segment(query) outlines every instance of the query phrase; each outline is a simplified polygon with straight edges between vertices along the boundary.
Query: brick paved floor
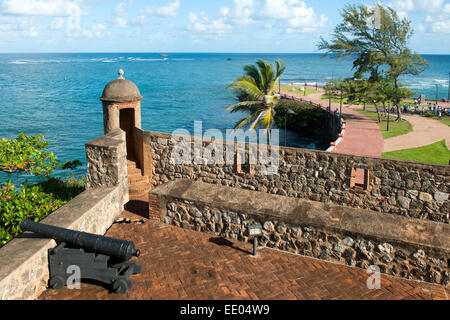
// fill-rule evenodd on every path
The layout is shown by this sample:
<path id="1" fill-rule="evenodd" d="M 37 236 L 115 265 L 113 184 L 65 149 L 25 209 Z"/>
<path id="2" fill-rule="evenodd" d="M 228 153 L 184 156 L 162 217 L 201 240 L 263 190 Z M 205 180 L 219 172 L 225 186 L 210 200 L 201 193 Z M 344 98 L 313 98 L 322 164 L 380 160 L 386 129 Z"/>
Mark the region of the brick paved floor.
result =
<path id="1" fill-rule="evenodd" d="M 131 223 L 115 223 L 106 234 L 109 236 L 132 240 L 142 253 L 138 260 L 143 266 L 143 273 L 132 276 L 133 288 L 123 295 L 113 294 L 103 287 L 82 283 L 81 290 L 71 290 L 64 288 L 59 291 L 50 289 L 41 294 L 40 299 L 161 299 L 175 300 L 190 299 L 194 300 L 233 299 L 284 299 L 448 299 L 449 290 L 441 286 L 382 275 L 382 288 L 378 290 L 367 290 L 366 285 L 367 276 L 364 270 L 326 262 L 266 248 L 260 249 L 258 258 L 254 258 L 249 254 L 253 248 L 250 243 L 232 242 L 209 235 L 166 225 L 137 216 L 126 211 L 123 216 L 133 220 L 143 220 L 143 224 Z"/>

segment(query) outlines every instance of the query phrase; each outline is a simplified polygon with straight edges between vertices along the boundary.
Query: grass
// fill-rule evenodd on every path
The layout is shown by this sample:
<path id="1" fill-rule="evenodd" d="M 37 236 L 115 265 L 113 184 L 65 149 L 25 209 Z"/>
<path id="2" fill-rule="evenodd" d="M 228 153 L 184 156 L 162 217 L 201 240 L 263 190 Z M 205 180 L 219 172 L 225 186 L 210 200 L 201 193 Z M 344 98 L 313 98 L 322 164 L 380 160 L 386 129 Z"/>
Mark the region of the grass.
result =
<path id="1" fill-rule="evenodd" d="M 377 113 L 373 111 L 369 111 L 357 110 L 358 112 L 377 122 L 382 133 L 384 139 L 387 139 L 401 135 L 406 134 L 412 131 L 412 125 L 408 122 L 404 120 L 399 122 L 395 121 L 396 116 L 391 113 L 389 124 L 389 131 L 387 131 L 387 118 L 385 118 L 384 114 L 385 113 L 381 112 L 381 121 L 382 122 L 378 123 L 378 118 Z"/>
<path id="2" fill-rule="evenodd" d="M 325 102 L 329 102 L 330 100 L 328 95 L 327 94 L 323 94 L 320 98 L 321 100 Z M 331 97 L 331 102 L 334 103 L 341 103 L 340 98 L 337 98 L 333 97 L 332 99 Z M 341 100 L 343 105 L 349 104 L 347 99 L 345 98 Z M 353 104 L 352 102 L 352 105 L 359 105 L 357 104 Z"/>
<path id="3" fill-rule="evenodd" d="M 431 119 L 436 120 L 446 125 L 450 126 L 450 116 L 442 116 L 442 119 L 440 120 L 438 120 L 438 116 L 433 115 L 429 114 L 428 116 L 424 115 L 423 117 L 426 117 Z"/>
<path id="4" fill-rule="evenodd" d="M 304 95 L 308 95 L 316 93 L 323 92 L 321 89 L 317 90 L 315 88 L 311 87 L 306 87 L 306 91 L 304 94 L 303 90 L 300 90 L 300 87 L 294 87 L 294 92 L 295 94 Z M 281 85 L 281 90 L 289 92 L 293 92 L 292 90 L 292 86 L 288 85 Z"/>
<path id="5" fill-rule="evenodd" d="M 421 147 L 414 148 L 395 151 L 383 153 L 382 156 L 384 158 L 396 159 L 401 160 L 407 160 L 411 161 L 446 165 L 449 164 L 450 152 L 446 145 L 445 140 L 436 143 Z"/>

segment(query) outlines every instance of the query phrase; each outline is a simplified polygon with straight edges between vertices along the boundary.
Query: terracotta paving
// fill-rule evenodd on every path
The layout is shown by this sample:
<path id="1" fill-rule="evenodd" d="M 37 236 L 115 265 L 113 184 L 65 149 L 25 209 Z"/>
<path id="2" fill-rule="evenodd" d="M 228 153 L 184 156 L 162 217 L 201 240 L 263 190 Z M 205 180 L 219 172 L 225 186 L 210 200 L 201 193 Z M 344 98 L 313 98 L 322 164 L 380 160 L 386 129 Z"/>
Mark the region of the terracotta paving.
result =
<path id="1" fill-rule="evenodd" d="M 350 106 L 342 105 L 342 115 L 346 123 L 346 129 L 344 137 L 333 152 L 356 155 L 380 157 L 383 151 L 383 139 L 381 131 L 375 122 L 355 111 Z M 282 93 L 303 98 L 316 103 L 320 103 L 321 105 L 328 106 L 329 102 L 320 100 L 320 96 L 324 93 L 311 94 L 306 97 L 288 92 L 282 91 Z M 340 103 L 331 103 L 331 111 L 340 110 Z"/>
<path id="2" fill-rule="evenodd" d="M 143 266 L 143 274 L 132 275 L 133 287 L 126 294 L 120 295 L 109 292 L 107 287 L 84 283 L 79 290 L 70 290 L 66 287 L 58 291 L 50 288 L 39 297 L 44 300 L 81 299 L 97 299 L 214 300 L 291 300 L 345 299 L 349 300 L 372 299 L 448 299 L 449 290 L 442 286 L 381 275 L 381 290 L 369 290 L 366 286 L 367 276 L 365 270 L 332 263 L 261 247 L 256 258 L 251 256 L 252 246 L 248 243 L 230 241 L 206 234 L 165 225 L 127 211 L 121 216 L 132 221 L 140 220 L 144 223 L 115 223 L 105 235 L 132 240 L 142 253 L 138 260 Z"/>

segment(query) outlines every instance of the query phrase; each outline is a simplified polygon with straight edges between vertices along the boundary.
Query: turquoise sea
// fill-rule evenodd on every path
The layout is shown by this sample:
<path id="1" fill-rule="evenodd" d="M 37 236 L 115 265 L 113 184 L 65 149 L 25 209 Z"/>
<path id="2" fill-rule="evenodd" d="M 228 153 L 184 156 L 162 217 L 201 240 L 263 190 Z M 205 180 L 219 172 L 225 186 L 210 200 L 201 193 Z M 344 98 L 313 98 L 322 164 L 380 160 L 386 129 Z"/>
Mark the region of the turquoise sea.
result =
<path id="1" fill-rule="evenodd" d="M 28 135 L 43 134 L 50 143 L 50 149 L 63 161 L 80 159 L 84 166 L 75 171 L 75 175 L 85 174 L 85 162 L 84 144 L 103 134 L 102 104 L 99 99 L 106 84 L 116 78 L 119 67 L 125 71 L 125 78 L 135 82 L 144 98 L 142 104 L 142 127 L 146 130 L 170 133 L 179 128 L 192 131 L 195 120 L 203 121 L 203 130 L 214 128 L 222 130 L 232 127 L 243 115 L 226 112 L 225 108 L 236 100 L 225 87 L 242 74 L 242 66 L 261 58 L 273 63 L 279 57 L 288 66 L 281 82 L 290 83 L 323 83 L 331 77 L 342 78 L 352 76 L 352 60 L 346 59 L 337 62 L 332 58 L 321 58 L 321 54 L 231 54 L 169 53 L 166 59 L 159 53 L 93 53 L 89 54 L 0 54 L 0 138 L 12 138 L 23 132 Z M 447 98 L 450 67 L 450 55 L 424 55 L 431 65 L 419 76 L 402 78 L 402 82 L 418 93 L 423 93 L 429 98 L 435 99 L 437 83 L 439 99 Z M 288 145 L 316 149 L 321 147 L 312 139 L 307 139 L 293 133 L 288 133 Z M 280 131 L 280 142 L 284 141 L 283 130 Z M 6 176 L 0 174 L 0 181 Z"/>

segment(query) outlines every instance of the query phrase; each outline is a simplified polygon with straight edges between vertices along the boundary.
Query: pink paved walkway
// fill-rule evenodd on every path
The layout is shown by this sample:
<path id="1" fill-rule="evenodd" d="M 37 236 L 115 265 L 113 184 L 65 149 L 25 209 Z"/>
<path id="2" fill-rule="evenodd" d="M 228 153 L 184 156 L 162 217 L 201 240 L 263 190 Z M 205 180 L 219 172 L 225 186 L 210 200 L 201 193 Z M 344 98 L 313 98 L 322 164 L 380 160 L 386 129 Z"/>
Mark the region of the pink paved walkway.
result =
<path id="1" fill-rule="evenodd" d="M 343 104 L 342 111 L 342 115 L 346 123 L 346 129 L 344 137 L 333 152 L 365 156 L 371 156 L 380 157 L 383 151 L 383 143 L 384 145 L 382 134 L 376 122 L 373 121 L 348 107 Z M 324 93 L 311 94 L 307 96 L 303 96 L 282 90 L 281 93 L 291 96 L 297 97 L 323 105 L 328 106 L 329 102 L 320 100 L 320 96 Z M 339 110 L 340 107 L 338 103 L 332 103 L 331 106 L 332 111 Z"/>

